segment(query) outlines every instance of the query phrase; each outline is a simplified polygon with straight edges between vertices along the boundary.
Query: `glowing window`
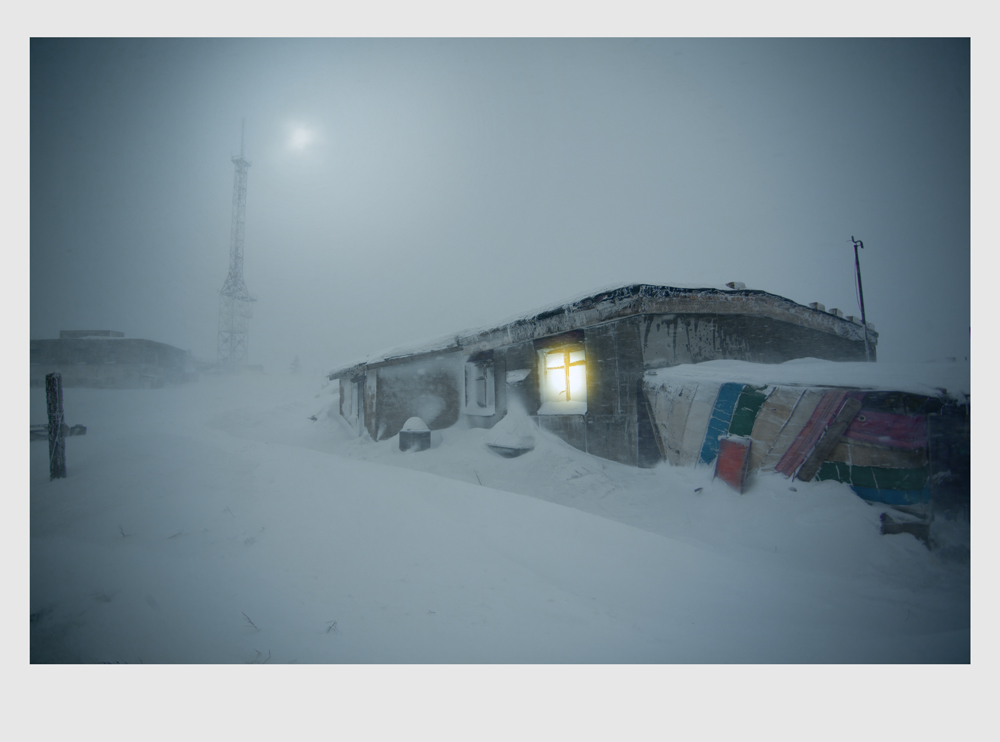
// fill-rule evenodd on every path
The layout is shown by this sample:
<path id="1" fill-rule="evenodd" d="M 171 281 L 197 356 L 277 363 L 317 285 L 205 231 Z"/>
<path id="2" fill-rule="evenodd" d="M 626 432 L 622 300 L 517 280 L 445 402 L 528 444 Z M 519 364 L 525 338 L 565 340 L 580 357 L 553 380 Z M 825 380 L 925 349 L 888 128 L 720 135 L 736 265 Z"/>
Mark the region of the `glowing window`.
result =
<path id="1" fill-rule="evenodd" d="M 587 384 L 585 351 L 580 346 L 566 346 L 540 352 L 543 371 L 540 391 L 542 404 L 538 414 L 584 414 L 587 409 Z"/>
<path id="2" fill-rule="evenodd" d="M 494 415 L 495 409 L 495 396 L 494 373 L 492 360 L 469 360 L 465 366 L 465 401 L 464 410 L 466 414 L 486 416 Z"/>

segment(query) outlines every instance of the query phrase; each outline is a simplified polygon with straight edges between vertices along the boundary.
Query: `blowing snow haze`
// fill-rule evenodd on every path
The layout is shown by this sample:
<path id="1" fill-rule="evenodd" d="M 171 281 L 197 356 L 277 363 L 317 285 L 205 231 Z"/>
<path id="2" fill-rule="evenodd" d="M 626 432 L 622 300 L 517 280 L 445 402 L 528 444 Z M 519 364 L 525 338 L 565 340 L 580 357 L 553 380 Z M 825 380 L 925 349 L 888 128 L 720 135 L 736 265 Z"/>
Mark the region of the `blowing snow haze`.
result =
<path id="1" fill-rule="evenodd" d="M 192 350 L 198 358 L 215 361 L 220 289 L 228 273 L 234 154 L 240 151 L 240 122 L 245 116 L 248 174 L 244 276 L 256 302 L 250 326 L 249 363 L 284 373 L 297 355 L 311 375 L 397 345 L 487 325 L 608 284 L 719 285 L 732 280 L 803 303 L 818 302 L 858 316 L 851 236 L 864 240 L 861 262 L 866 314 L 879 332 L 879 361 L 918 361 L 970 354 L 970 48 L 968 39 L 920 40 L 72 40 L 31 40 L 31 338 L 54 338 L 63 329 L 110 329 Z"/>

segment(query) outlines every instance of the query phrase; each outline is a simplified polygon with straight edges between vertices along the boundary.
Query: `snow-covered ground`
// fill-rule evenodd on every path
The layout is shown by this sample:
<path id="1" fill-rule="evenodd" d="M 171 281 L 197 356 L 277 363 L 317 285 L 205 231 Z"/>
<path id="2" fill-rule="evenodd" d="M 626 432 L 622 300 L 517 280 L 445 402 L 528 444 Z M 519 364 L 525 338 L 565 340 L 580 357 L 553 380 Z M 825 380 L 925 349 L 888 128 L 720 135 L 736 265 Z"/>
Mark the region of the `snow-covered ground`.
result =
<path id="1" fill-rule="evenodd" d="M 335 386 L 304 377 L 245 375 L 156 390 L 65 389 L 66 423 L 87 425 L 87 435 L 67 439 L 67 479 L 48 481 L 46 444 L 31 444 L 30 581 L 32 662 L 223 663 L 964 663 L 970 661 L 970 577 L 968 523 L 934 523 L 940 549 L 929 551 L 911 535 L 879 536 L 880 507 L 870 506 L 839 483 L 795 483 L 776 475 L 758 476 L 743 496 L 712 480 L 708 468 L 640 470 L 591 457 L 538 430 L 535 450 L 516 459 L 502 459 L 484 446 L 502 432 L 458 427 L 433 433 L 430 451 L 401 453 L 395 438 L 379 443 L 354 437 L 335 413 Z M 44 391 L 32 389 L 31 423 L 45 422 Z"/>

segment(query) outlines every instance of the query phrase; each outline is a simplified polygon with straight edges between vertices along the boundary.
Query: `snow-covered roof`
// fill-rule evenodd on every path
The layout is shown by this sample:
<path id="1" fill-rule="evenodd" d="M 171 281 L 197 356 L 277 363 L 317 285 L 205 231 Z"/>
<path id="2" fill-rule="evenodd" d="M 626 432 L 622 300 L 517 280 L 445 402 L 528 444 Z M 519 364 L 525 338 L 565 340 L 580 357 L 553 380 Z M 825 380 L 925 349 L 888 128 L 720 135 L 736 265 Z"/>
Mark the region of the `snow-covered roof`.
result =
<path id="1" fill-rule="evenodd" d="M 398 359 L 449 352 L 463 349 L 476 352 L 553 335 L 633 315 L 652 313 L 690 313 L 755 314 L 791 322 L 854 340 L 863 340 L 864 330 L 860 323 L 817 308 L 804 306 L 783 297 L 759 290 L 749 289 L 736 282 L 733 289 L 727 286 L 682 285 L 664 286 L 636 283 L 623 286 L 617 285 L 577 295 L 569 299 L 509 318 L 497 325 L 472 329 L 415 344 L 395 347 L 370 356 L 355 364 L 339 367 L 327 375 L 331 379 L 357 371 L 366 366 L 378 366 Z M 877 344 L 877 334 L 869 325 L 869 339 Z"/>
<path id="2" fill-rule="evenodd" d="M 806 386 L 817 387 L 827 386 L 886 391 L 906 392 L 927 396 L 939 396 L 946 393 L 956 398 L 969 397 L 971 370 L 969 361 L 940 361 L 923 363 L 861 362 L 841 362 L 807 358 L 788 361 L 780 364 L 763 364 L 734 360 L 716 360 L 646 371 L 645 382 L 655 387 L 670 382 L 724 383 L 729 382 L 759 385 Z"/>

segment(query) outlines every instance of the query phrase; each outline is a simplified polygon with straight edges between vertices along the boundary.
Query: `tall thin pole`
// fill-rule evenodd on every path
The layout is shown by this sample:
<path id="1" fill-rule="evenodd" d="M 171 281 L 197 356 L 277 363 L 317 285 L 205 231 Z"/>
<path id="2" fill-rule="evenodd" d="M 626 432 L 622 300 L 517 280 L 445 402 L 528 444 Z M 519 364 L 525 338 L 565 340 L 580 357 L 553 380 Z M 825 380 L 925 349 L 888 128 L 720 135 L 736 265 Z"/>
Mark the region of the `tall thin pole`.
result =
<path id="1" fill-rule="evenodd" d="M 61 377 L 61 373 L 55 372 L 46 375 L 46 388 L 48 423 L 48 437 L 50 461 L 50 479 L 66 478 L 65 449 L 65 440 L 63 430 L 63 401 Z"/>
<path id="2" fill-rule="evenodd" d="M 232 205 L 229 272 L 220 293 L 220 315 L 218 341 L 218 355 L 220 365 L 235 370 L 245 365 L 248 359 L 249 321 L 252 315 L 252 305 L 255 300 L 246 287 L 243 272 L 247 170 L 251 163 L 245 159 L 245 118 L 241 125 L 241 144 L 240 155 L 231 158 L 235 166 Z"/>
<path id="3" fill-rule="evenodd" d="M 855 240 L 852 235 L 851 239 L 854 245 L 855 258 L 856 264 L 856 273 L 859 297 L 865 341 L 866 359 L 870 363 L 871 357 L 868 332 L 868 326 L 865 312 L 858 249 L 859 247 L 863 249 L 863 242 L 859 240 Z"/>

